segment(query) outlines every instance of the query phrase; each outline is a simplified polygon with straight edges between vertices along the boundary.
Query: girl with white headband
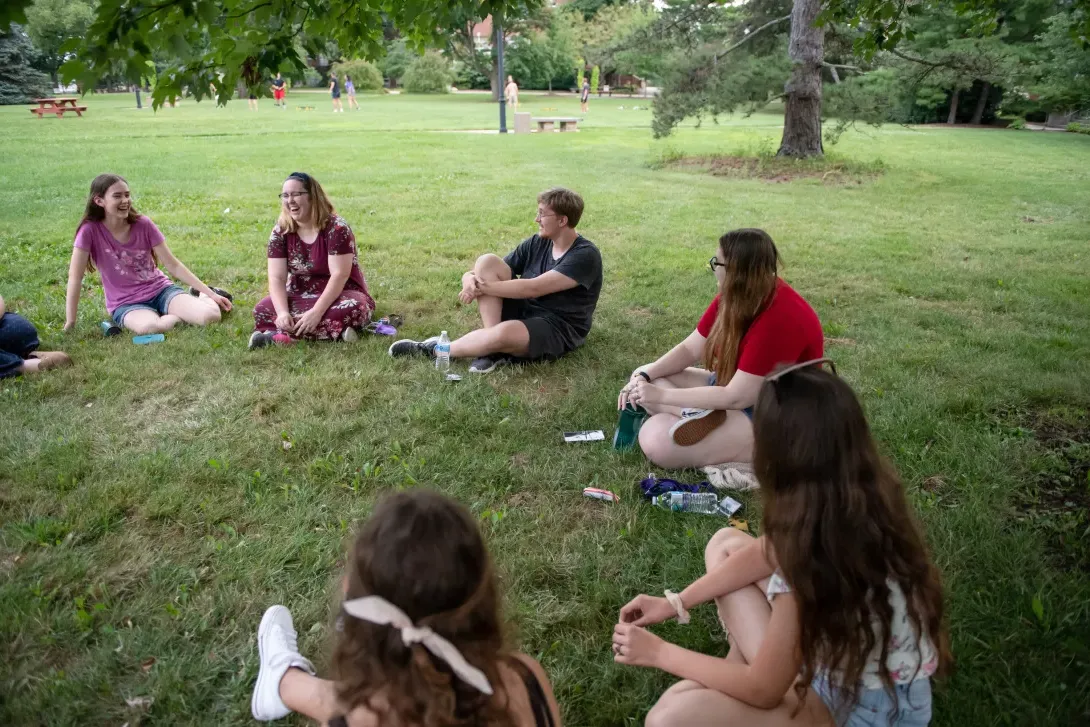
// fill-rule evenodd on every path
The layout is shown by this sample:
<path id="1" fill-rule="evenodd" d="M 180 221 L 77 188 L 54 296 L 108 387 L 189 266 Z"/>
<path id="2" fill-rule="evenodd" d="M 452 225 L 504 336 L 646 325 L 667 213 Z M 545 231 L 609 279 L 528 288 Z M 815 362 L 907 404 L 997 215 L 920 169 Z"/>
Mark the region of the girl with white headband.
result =
<path id="1" fill-rule="evenodd" d="M 517 727 L 559 727 L 559 711 L 546 673 L 532 657 L 506 650 L 499 594 L 490 558 L 474 518 L 463 506 L 436 492 L 419 489 L 394 494 L 381 501 L 356 538 L 344 582 L 345 595 L 331 661 L 332 680 L 319 679 L 311 662 L 299 653 L 291 615 L 283 605 L 268 608 L 258 630 L 260 668 L 251 704 L 255 720 L 272 721 L 295 711 L 330 727 L 466 725 Z"/>

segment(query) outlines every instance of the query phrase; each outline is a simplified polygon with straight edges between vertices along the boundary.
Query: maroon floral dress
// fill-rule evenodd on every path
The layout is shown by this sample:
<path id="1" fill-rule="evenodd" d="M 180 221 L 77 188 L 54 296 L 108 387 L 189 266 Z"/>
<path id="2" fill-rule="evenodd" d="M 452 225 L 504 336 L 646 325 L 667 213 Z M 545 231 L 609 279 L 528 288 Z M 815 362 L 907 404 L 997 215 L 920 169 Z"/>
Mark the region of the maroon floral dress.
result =
<path id="1" fill-rule="evenodd" d="M 286 288 L 290 313 L 295 318 L 310 310 L 325 290 L 330 278 L 328 255 L 352 255 L 352 268 L 342 292 L 326 311 L 316 331 L 303 337 L 312 340 L 339 340 L 347 328 L 360 329 L 368 324 L 375 307 L 359 265 L 354 236 L 350 227 L 341 217 L 333 215 L 312 243 L 306 244 L 295 232 L 283 232 L 278 224 L 272 231 L 268 244 L 267 258 L 286 258 L 289 272 Z M 271 297 L 266 296 L 254 308 L 255 329 L 264 332 L 280 332 L 275 323 L 276 313 Z"/>

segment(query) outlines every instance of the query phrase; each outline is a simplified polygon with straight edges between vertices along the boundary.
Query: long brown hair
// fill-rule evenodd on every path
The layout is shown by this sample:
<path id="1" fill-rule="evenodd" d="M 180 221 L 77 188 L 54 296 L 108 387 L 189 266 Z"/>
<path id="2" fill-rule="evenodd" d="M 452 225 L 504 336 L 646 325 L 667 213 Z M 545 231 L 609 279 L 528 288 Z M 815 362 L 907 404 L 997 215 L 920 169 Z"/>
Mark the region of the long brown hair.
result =
<path id="1" fill-rule="evenodd" d="M 301 172 L 292 172 L 287 179 L 294 179 L 302 183 L 310 199 L 311 205 L 311 218 L 318 230 L 322 230 L 335 213 L 335 209 L 318 181 L 307 173 Z M 277 224 L 282 232 L 296 232 L 297 228 L 296 221 L 287 213 L 282 202 Z"/>
<path id="2" fill-rule="evenodd" d="M 908 620 L 919 638 L 928 637 L 934 646 L 940 673 L 948 669 L 952 661 L 945 621 L 941 575 L 934 565 L 895 471 L 879 454 L 861 405 L 851 388 L 836 375 L 812 366 L 769 378 L 762 386 L 754 414 L 754 468 L 763 492 L 763 532 L 781 572 L 798 600 L 802 670 L 795 689 L 801 701 L 818 670 L 836 671 L 844 691 L 843 708 L 858 701 L 860 678 L 873 649 L 880 649 L 879 676 L 896 701 L 892 678 L 886 663 L 893 616 L 889 583 L 896 583 L 906 598 Z"/>
<path id="3" fill-rule="evenodd" d="M 514 725 L 498 669 L 505 647 L 496 581 L 491 561 L 475 520 L 463 506 L 436 492 L 416 488 L 386 497 L 377 507 L 356 538 L 347 574 L 346 599 L 377 595 L 401 609 L 419 627 L 429 627 L 456 646 L 468 662 L 485 673 L 496 692 L 489 697 L 463 681 L 419 643 L 406 647 L 397 629 L 344 615 L 342 631 L 333 652 L 333 669 L 338 698 L 349 711 L 361 705 L 379 714 L 380 723 L 432 727 L 463 725 Z"/>
<path id="4" fill-rule="evenodd" d="M 737 368 L 738 350 L 741 340 L 755 319 L 770 303 L 776 288 L 778 267 L 780 258 L 772 238 L 761 229 L 744 228 L 727 232 L 718 241 L 719 262 L 725 265 L 726 275 L 719 289 L 718 314 L 705 344 L 704 357 L 705 368 L 716 373 L 718 383 L 725 386 L 733 376 Z"/>
<path id="5" fill-rule="evenodd" d="M 110 187 L 119 182 L 128 184 L 126 180 L 119 175 L 108 173 L 97 175 L 92 181 L 83 216 L 77 226 L 75 235 L 78 235 L 80 229 L 88 222 L 102 222 L 105 218 L 105 208 L 95 202 L 96 197 L 105 197 Z M 125 221 L 131 225 L 142 217 L 131 204 Z M 95 272 L 93 261 L 89 257 L 87 266 L 88 272 Z M 153 257 L 158 265 L 159 261 L 152 251 Z"/>

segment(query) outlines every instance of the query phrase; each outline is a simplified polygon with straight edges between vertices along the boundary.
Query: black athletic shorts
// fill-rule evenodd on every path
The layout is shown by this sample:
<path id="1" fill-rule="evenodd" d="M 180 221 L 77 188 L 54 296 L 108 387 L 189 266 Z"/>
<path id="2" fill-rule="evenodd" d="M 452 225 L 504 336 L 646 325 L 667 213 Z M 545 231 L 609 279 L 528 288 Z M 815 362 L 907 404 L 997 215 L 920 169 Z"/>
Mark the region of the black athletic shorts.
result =
<path id="1" fill-rule="evenodd" d="M 503 299 L 501 319 L 505 321 L 512 320 L 521 320 L 526 326 L 529 333 L 529 351 L 527 360 L 555 360 L 579 347 L 586 340 L 577 334 L 571 326 L 549 311 L 523 299 L 508 299 Z"/>

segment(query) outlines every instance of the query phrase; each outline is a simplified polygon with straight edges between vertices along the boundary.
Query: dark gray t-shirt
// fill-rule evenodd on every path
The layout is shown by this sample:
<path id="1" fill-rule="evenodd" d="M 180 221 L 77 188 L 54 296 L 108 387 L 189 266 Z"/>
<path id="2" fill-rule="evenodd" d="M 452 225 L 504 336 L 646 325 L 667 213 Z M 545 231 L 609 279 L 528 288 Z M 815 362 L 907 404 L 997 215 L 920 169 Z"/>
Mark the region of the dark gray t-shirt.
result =
<path id="1" fill-rule="evenodd" d="M 570 289 L 527 300 L 527 304 L 554 316 L 570 326 L 580 339 L 585 338 L 591 329 L 592 318 L 600 295 L 603 275 L 601 255 L 595 245 L 581 235 L 577 237 L 572 246 L 561 258 L 554 260 L 552 254 L 552 241 L 535 234 L 521 243 L 517 248 L 505 257 L 505 261 L 515 276 L 525 279 L 531 279 L 554 270 L 576 281 L 577 285 Z"/>

